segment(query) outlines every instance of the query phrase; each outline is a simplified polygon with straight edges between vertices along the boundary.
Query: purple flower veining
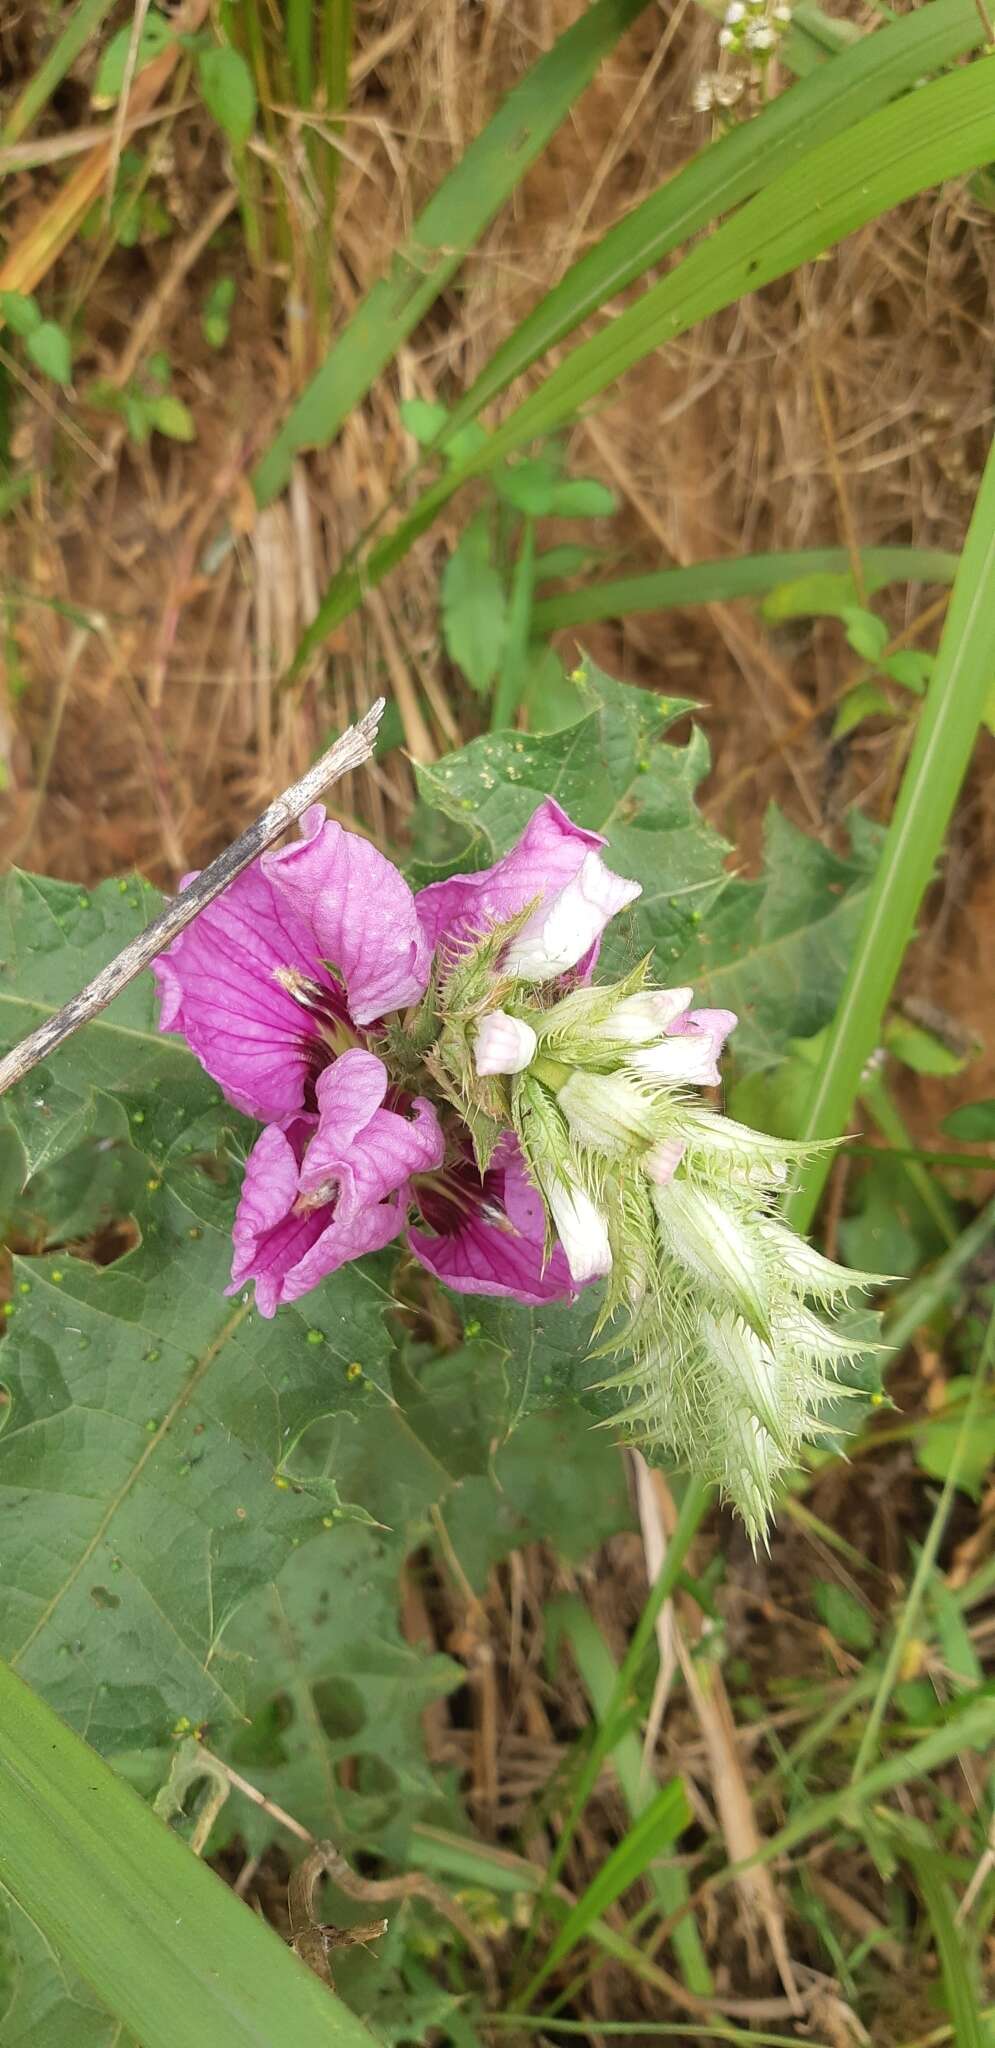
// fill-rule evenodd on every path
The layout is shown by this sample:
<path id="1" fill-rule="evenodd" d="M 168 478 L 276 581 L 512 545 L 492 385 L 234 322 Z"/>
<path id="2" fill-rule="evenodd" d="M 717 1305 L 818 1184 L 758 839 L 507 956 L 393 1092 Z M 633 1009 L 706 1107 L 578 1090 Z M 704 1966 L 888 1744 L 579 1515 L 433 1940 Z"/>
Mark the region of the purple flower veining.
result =
<path id="1" fill-rule="evenodd" d="M 235 1107 L 266 1125 L 249 1156 L 233 1232 L 232 1292 L 253 1281 L 259 1313 L 269 1317 L 351 1259 L 386 1245 L 403 1233 L 420 1262 L 453 1289 L 538 1302 L 571 1297 L 578 1284 L 560 1244 L 547 1256 L 547 1213 L 512 1132 L 502 1138 L 483 1177 L 473 1161 L 465 1127 L 449 1108 L 393 1085 L 385 1060 L 384 1019 L 420 1001 L 437 961 L 442 974 L 489 930 L 534 907 L 508 948 L 513 970 L 532 984 L 589 977 L 607 921 L 640 893 L 639 885 L 612 874 L 600 856 L 602 837 L 575 825 L 549 797 L 541 802 L 513 850 L 490 869 L 433 884 L 415 896 L 395 867 L 364 839 L 327 820 L 320 804 L 304 814 L 298 840 L 262 857 L 186 929 L 155 965 L 163 1030 L 180 1034 Z"/>

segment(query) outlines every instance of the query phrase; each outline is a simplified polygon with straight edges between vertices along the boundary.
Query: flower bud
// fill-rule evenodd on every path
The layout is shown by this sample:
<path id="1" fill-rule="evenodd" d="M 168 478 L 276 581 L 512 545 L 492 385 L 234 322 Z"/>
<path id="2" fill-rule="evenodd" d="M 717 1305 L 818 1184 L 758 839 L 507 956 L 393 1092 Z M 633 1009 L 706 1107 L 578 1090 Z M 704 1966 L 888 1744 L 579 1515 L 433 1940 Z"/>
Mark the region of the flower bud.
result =
<path id="1" fill-rule="evenodd" d="M 678 1085 L 717 1086 L 721 1078 L 717 1063 L 726 1039 L 737 1022 L 735 1013 L 723 1010 L 699 1010 L 680 1013 L 671 1024 L 666 1038 L 631 1055 L 627 1063 L 644 1078 Z"/>
<path id="2" fill-rule="evenodd" d="M 598 1028 L 598 1036 L 612 1042 L 626 1042 L 632 1044 L 648 1044 L 657 1040 L 688 1010 L 693 998 L 693 990 L 689 987 L 670 990 L 648 989 L 623 999 Z"/>
<path id="3" fill-rule="evenodd" d="M 771 1341 L 765 1249 L 762 1237 L 736 1206 L 721 1199 L 717 1194 L 681 1179 L 653 1188 L 653 1199 L 666 1249 L 707 1287 L 718 1305 L 734 1310 L 764 1340 Z"/>
<path id="4" fill-rule="evenodd" d="M 553 1176 L 544 1178 L 543 1189 L 558 1237 L 566 1256 L 574 1284 L 580 1286 L 609 1273 L 612 1266 L 612 1253 L 605 1219 L 579 1184 L 569 1185 Z"/>
<path id="5" fill-rule="evenodd" d="M 599 940 L 608 921 L 641 894 L 641 885 L 614 875 L 595 850 L 587 854 L 579 870 L 567 885 L 534 915 L 508 947 L 504 962 L 509 972 L 527 981 L 538 982 L 553 979 L 579 964 Z"/>
<path id="6" fill-rule="evenodd" d="M 657 1106 L 635 1078 L 623 1071 L 607 1076 L 576 1070 L 558 1091 L 558 1101 L 566 1117 L 574 1143 L 621 1158 L 653 1142 L 660 1134 L 661 1113 Z"/>
<path id="7" fill-rule="evenodd" d="M 531 1063 L 537 1048 L 537 1034 L 527 1022 L 499 1009 L 484 1015 L 477 1027 L 474 1046 L 474 1062 L 479 1077 L 520 1073 Z"/>

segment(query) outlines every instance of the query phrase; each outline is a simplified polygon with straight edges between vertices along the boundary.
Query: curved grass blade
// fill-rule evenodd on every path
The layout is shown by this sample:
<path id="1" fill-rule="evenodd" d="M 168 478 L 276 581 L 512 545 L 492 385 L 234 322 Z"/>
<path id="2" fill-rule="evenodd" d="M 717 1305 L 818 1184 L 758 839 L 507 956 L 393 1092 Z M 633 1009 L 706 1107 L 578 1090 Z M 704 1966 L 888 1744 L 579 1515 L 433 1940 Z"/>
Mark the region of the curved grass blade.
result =
<path id="1" fill-rule="evenodd" d="M 374 286 L 292 409 L 284 425 L 257 466 L 252 481 L 258 502 L 264 506 L 286 485 L 295 452 L 331 441 L 347 416 L 459 268 L 465 256 L 560 125 L 606 55 L 647 4 L 647 0 L 597 0 L 514 87 L 485 129 L 477 136 L 416 221 L 408 244 L 396 253 L 387 276 Z"/>
<path id="2" fill-rule="evenodd" d="M 546 634 L 565 627 L 640 613 L 763 595 L 785 582 L 815 574 L 847 574 L 853 564 L 847 550 L 828 548 L 720 559 L 592 585 L 537 601 L 532 612 L 533 631 Z M 861 550 L 861 560 L 868 596 L 894 581 L 950 584 L 954 579 L 959 557 L 940 550 L 897 547 Z"/>
<path id="3" fill-rule="evenodd" d="M 995 667 L 995 447 L 992 443 L 955 582 L 942 638 L 893 816 L 883 846 L 840 1004 L 830 1030 L 798 1136 L 805 1140 L 836 1137 L 845 1127 L 866 1062 L 877 1045 L 881 1022 L 937 860 L 981 723 Z M 812 1219 L 831 1160 L 824 1152 L 809 1162 L 784 1208 L 795 1229 L 805 1230 Z"/>
<path id="4" fill-rule="evenodd" d="M 222 1882 L 6 1665 L 0 1664 L 0 1713 L 5 1731 L 0 1764 L 0 1878 L 16 1901 L 121 2021 L 149 2048 L 267 2048 L 285 2040 L 300 2048 L 373 2048 L 367 2029 Z"/>
<path id="5" fill-rule="evenodd" d="M 654 349 L 664 345 L 697 322 L 825 252 L 829 247 L 921 190 L 975 169 L 990 157 L 995 109 L 995 81 L 987 64 L 977 62 L 882 108 L 844 133 L 818 145 L 769 186 L 608 327 L 577 347 L 489 438 L 488 443 L 458 467 L 461 477 L 480 473 L 526 442 L 554 430 Z"/>
<path id="6" fill-rule="evenodd" d="M 543 354 L 702 227 L 767 186 L 796 162 L 799 152 L 839 135 L 922 78 L 984 42 L 982 25 L 972 0 L 935 0 L 931 6 L 859 41 L 859 45 L 826 63 L 767 107 L 760 117 L 734 128 L 651 194 L 579 259 L 499 348 L 453 411 L 437 445 L 444 446 L 461 426 Z"/>
<path id="7" fill-rule="evenodd" d="M 331 581 L 316 618 L 297 651 L 291 673 L 295 675 L 325 634 L 358 606 L 366 589 L 378 583 L 404 555 L 465 480 L 486 472 L 513 450 L 561 425 L 646 355 L 678 337 L 691 326 L 822 253 L 847 236 L 921 190 L 977 168 L 991 157 L 995 88 L 992 67 L 983 62 L 951 74 L 882 109 L 847 132 L 815 147 L 601 332 L 576 348 L 485 442 L 423 493 L 405 519 L 356 566 L 343 570 Z"/>

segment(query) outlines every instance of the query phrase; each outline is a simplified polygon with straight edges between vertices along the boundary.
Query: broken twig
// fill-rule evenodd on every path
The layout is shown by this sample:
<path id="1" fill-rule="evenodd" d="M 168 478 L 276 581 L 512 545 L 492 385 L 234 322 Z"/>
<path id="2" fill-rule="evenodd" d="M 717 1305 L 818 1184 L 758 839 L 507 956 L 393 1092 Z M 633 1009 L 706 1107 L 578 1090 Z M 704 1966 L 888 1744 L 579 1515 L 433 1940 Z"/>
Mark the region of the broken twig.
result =
<path id="1" fill-rule="evenodd" d="M 381 697 L 355 726 L 349 728 L 305 775 L 271 804 L 261 817 L 204 869 L 188 887 L 168 902 L 158 917 L 83 989 L 0 1061 L 0 1096 L 100 1012 L 171 943 L 174 938 L 322 795 L 327 787 L 371 758 L 385 702 Z"/>

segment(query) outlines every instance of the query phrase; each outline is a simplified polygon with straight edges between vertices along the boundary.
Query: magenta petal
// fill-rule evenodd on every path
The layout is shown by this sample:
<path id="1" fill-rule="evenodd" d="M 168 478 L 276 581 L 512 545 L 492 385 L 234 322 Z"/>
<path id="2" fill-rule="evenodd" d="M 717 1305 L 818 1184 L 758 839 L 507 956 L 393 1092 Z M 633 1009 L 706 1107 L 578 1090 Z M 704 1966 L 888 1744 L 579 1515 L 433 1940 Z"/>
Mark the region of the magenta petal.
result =
<path id="1" fill-rule="evenodd" d="M 272 1318 L 282 1297 L 284 1277 L 319 1238 L 328 1216 L 319 1211 L 295 1216 L 292 1210 L 298 1194 L 299 1163 L 313 1117 L 292 1118 L 285 1131 L 275 1124 L 265 1128 L 248 1157 L 233 1229 L 233 1265 L 228 1294 L 235 1293 L 249 1279 L 255 1280 L 257 1308 L 262 1316 Z"/>
<path id="2" fill-rule="evenodd" d="M 421 927 L 432 951 L 443 941 L 455 949 L 474 942 L 495 924 L 503 923 L 537 899 L 544 901 L 558 893 L 579 871 L 588 852 L 605 844 L 603 836 L 576 826 L 552 798 L 543 799 L 515 846 L 496 865 L 474 874 L 458 875 L 420 890 L 415 900 Z"/>
<path id="3" fill-rule="evenodd" d="M 379 1202 L 399 1188 L 413 1172 L 429 1172 L 443 1163 L 445 1144 L 436 1111 L 425 1099 L 416 1099 L 411 1117 L 379 1108 L 387 1089 L 387 1072 L 380 1059 L 362 1050 L 347 1051 L 318 1077 L 319 1120 L 300 1173 L 301 1191 L 314 1191 L 333 1179 L 341 1185 L 337 1216 L 343 1223 L 364 1208 Z"/>
<path id="4" fill-rule="evenodd" d="M 541 1198 L 527 1175 L 516 1140 L 508 1133 L 498 1147 L 481 1193 L 481 1208 L 463 1213 L 450 1233 L 433 1235 L 411 1228 L 407 1240 L 420 1261 L 443 1283 L 456 1292 L 511 1297 L 528 1306 L 576 1296 L 563 1250 L 558 1244 L 544 1266 L 545 1215 Z"/>
<path id="5" fill-rule="evenodd" d="M 348 1261 L 384 1247 L 403 1230 L 411 1200 L 409 1176 L 441 1165 L 445 1145 L 435 1109 L 426 1100 L 416 1099 L 409 1116 L 380 1108 L 387 1086 L 386 1068 L 376 1057 L 358 1049 L 345 1053 L 318 1077 L 319 1116 L 298 1117 L 264 1131 L 249 1157 L 233 1232 L 234 1252 L 231 1293 L 249 1279 L 255 1279 L 257 1308 L 270 1318 L 280 1304 L 294 1301 Z"/>
<path id="6" fill-rule="evenodd" d="M 313 933 L 313 957 L 324 961 L 344 979 L 351 1016 L 360 1026 L 418 999 L 427 985 L 431 956 L 421 932 L 412 893 L 397 869 L 366 840 L 325 819 L 324 806 L 314 805 L 302 817 L 299 840 L 261 857 L 261 867 L 281 899 Z"/>
<path id="7" fill-rule="evenodd" d="M 308 1171 L 312 1179 L 316 1177 L 313 1168 L 322 1154 L 341 1158 L 382 1105 L 388 1086 L 387 1068 L 377 1056 L 361 1049 L 351 1049 L 342 1054 L 319 1075 L 316 1090 L 319 1112 L 319 1129 L 309 1151 Z"/>
<path id="8" fill-rule="evenodd" d="M 326 1209 L 315 1213 L 326 1225 L 286 1272 L 283 1279 L 279 1297 L 281 1303 L 289 1303 L 309 1292 L 343 1265 L 365 1254 L 381 1250 L 400 1234 L 406 1221 L 408 1197 L 405 1189 L 388 1199 L 358 1212 L 347 1221 Z M 257 1300 L 261 1313 L 266 1313 L 260 1302 L 257 1282 Z"/>
<path id="9" fill-rule="evenodd" d="M 160 1029 L 182 1033 L 199 1061 L 237 1108 L 264 1121 L 283 1119 L 302 1105 L 311 1045 L 317 1034 L 316 1021 L 275 978 L 278 969 L 290 967 L 325 986 L 332 986 L 317 963 L 310 932 L 291 906 L 280 900 L 256 862 L 200 914 L 153 965 L 160 996 Z"/>

